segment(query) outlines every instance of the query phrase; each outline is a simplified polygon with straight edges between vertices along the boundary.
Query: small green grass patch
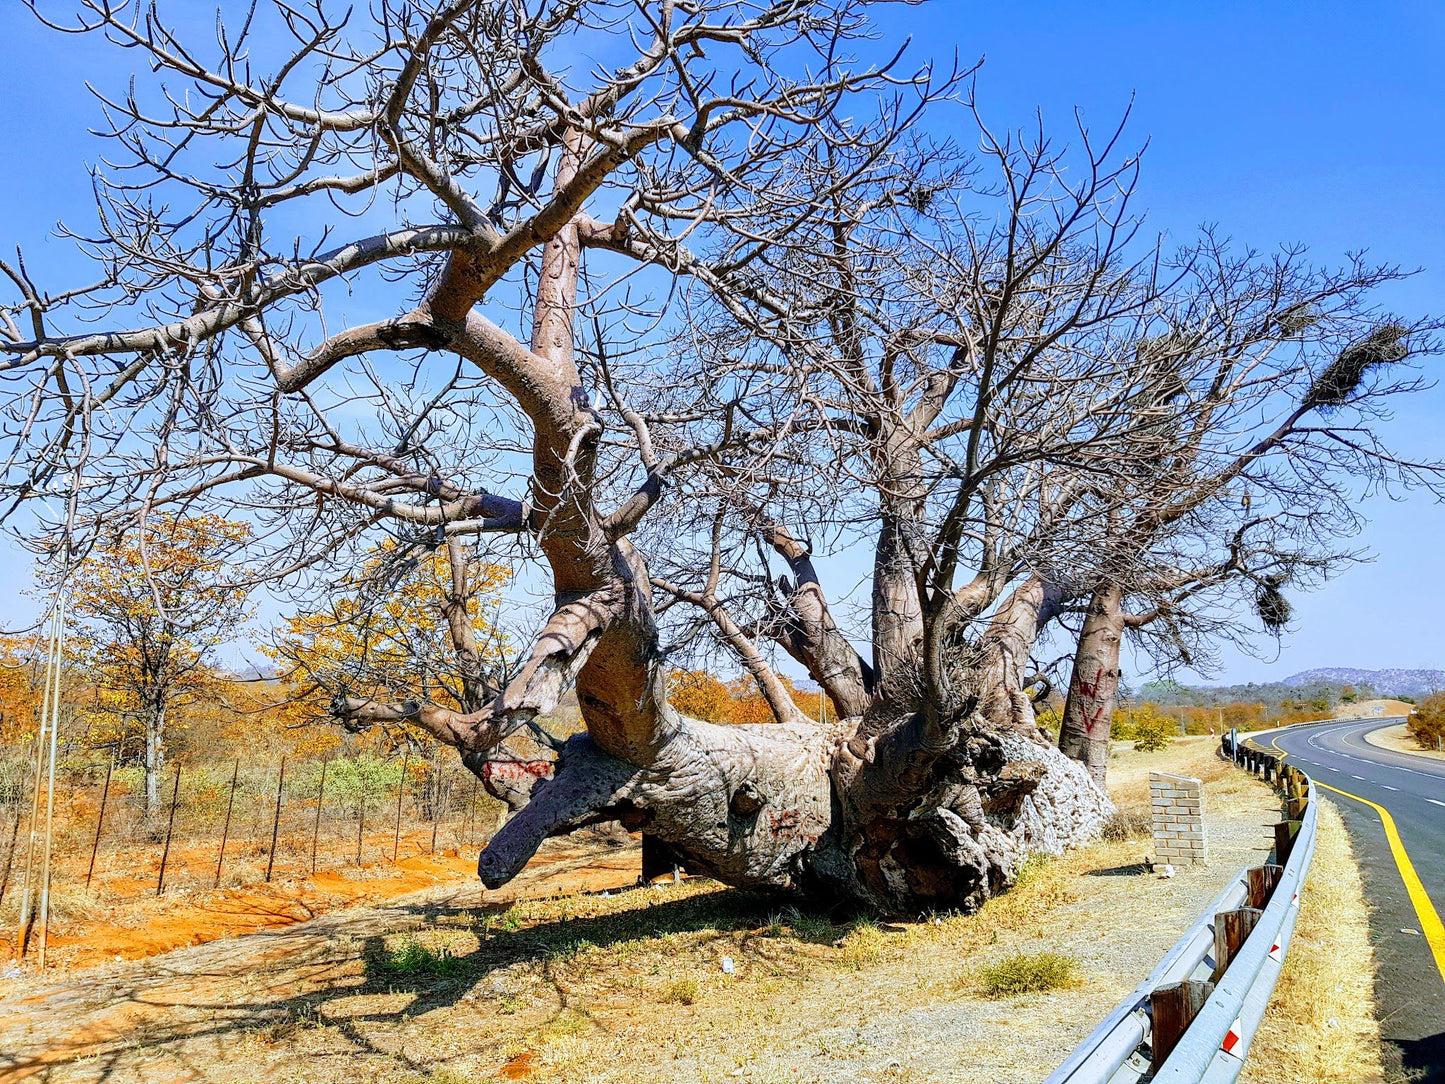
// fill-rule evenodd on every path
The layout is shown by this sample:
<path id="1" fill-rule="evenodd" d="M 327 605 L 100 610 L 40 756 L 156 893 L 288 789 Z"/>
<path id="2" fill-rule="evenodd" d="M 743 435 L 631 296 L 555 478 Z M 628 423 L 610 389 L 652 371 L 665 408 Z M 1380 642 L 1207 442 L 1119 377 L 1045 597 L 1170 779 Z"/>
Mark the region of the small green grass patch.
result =
<path id="1" fill-rule="evenodd" d="M 1001 998 L 1066 988 L 1075 985 L 1079 980 L 1079 964 L 1075 958 L 1052 950 L 1033 953 L 1014 953 L 995 964 L 978 969 L 977 977 L 984 993 L 990 998 Z"/>

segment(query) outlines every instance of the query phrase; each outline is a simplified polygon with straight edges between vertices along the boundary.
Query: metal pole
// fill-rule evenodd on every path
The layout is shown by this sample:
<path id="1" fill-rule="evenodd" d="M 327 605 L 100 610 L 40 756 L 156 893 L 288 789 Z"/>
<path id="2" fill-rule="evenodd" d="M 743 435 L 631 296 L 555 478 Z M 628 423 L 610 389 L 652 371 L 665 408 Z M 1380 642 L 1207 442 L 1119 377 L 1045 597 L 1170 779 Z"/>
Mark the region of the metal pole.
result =
<path id="1" fill-rule="evenodd" d="M 17 933 L 16 956 L 23 958 L 28 944 L 28 936 L 32 918 L 32 884 L 34 880 L 35 849 L 37 841 L 47 730 L 49 723 L 49 695 L 51 674 L 49 660 L 53 655 L 59 627 L 53 616 L 51 628 L 47 638 L 47 651 L 39 730 L 37 734 L 36 759 L 33 794 L 24 878 L 22 884 L 22 898 Z"/>
<path id="2" fill-rule="evenodd" d="M 269 883 L 271 879 L 279 827 L 279 817 L 281 809 L 284 784 L 285 762 L 285 757 L 283 756 L 280 763 L 277 794 L 273 819 L 273 830 L 265 877 L 265 881 Z"/>
<path id="3" fill-rule="evenodd" d="M 167 829 L 160 868 L 156 893 L 157 898 L 163 893 L 164 876 L 172 837 L 172 833 L 178 799 L 179 786 L 181 775 L 181 765 L 177 762 L 175 779 Z"/>
<path id="4" fill-rule="evenodd" d="M 114 764 L 114 756 L 107 764 L 107 772 L 104 783 L 92 853 L 87 873 L 86 888 L 90 887 L 97 856 L 107 802 L 109 785 L 111 781 Z"/>
<path id="5" fill-rule="evenodd" d="M 398 793 L 395 824 L 393 864 L 399 860 L 399 837 L 402 803 L 405 790 L 407 772 L 409 765 L 409 747 L 405 752 L 403 765 Z"/>
<path id="6" fill-rule="evenodd" d="M 323 759 L 318 792 L 317 807 L 313 830 L 313 841 L 311 851 L 311 873 L 315 875 L 317 862 L 317 850 L 324 797 L 324 790 L 329 760 Z"/>
<path id="7" fill-rule="evenodd" d="M 52 865 L 53 816 L 55 774 L 57 747 L 59 705 L 65 633 L 64 624 L 66 598 L 63 588 L 57 601 L 55 651 L 52 665 L 49 756 L 47 779 L 46 817 L 43 870 L 41 886 L 40 919 L 41 926 L 40 967 L 43 972 L 46 965 L 48 938 L 49 899 Z"/>
<path id="8" fill-rule="evenodd" d="M 219 888 L 225 851 L 231 822 L 239 769 L 239 758 L 237 758 L 233 768 L 233 778 L 231 783 L 225 820 L 220 845 L 216 870 L 214 888 Z"/>

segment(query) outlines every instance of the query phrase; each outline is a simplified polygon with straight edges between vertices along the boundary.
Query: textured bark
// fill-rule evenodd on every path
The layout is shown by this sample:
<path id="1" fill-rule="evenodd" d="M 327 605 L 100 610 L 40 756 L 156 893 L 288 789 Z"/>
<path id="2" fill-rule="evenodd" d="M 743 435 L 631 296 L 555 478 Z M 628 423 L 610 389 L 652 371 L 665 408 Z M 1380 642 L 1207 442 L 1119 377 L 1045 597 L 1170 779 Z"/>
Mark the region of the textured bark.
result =
<path id="1" fill-rule="evenodd" d="M 166 708 L 163 701 L 157 703 L 145 719 L 144 728 L 144 787 L 145 813 L 147 818 L 155 816 L 159 810 L 159 780 L 164 768 L 164 729 L 166 718 Z"/>
<path id="2" fill-rule="evenodd" d="M 1122 592 L 1118 583 L 1106 582 L 1097 587 L 1091 598 L 1079 638 L 1068 688 L 1058 747 L 1068 756 L 1083 763 L 1093 778 L 1102 786 L 1106 775 L 1110 729 L 1118 691 L 1120 655 L 1126 620 L 1122 604 Z"/>
<path id="3" fill-rule="evenodd" d="M 788 617 L 779 641 L 794 659 L 804 666 L 828 696 L 840 718 L 861 717 L 871 703 L 875 675 L 836 625 L 820 583 L 808 546 L 777 524 L 768 521 L 763 528 L 764 539 L 788 564 L 792 577 L 784 585 L 787 590 Z"/>
<path id="4" fill-rule="evenodd" d="M 876 544 L 872 588 L 874 671 L 885 688 L 900 675 L 917 670 L 924 632 L 922 605 L 918 583 L 919 554 L 926 550 L 917 537 L 924 514 L 924 485 L 916 434 L 901 429 L 879 445 L 874 464 L 879 473 L 880 523 Z"/>
<path id="5" fill-rule="evenodd" d="M 830 901 L 848 899 L 894 913 L 976 907 L 1011 881 L 1022 857 L 1095 838 L 1111 806 L 1078 766 L 1040 741 L 1023 683 L 1029 649 L 1057 600 L 1049 585 L 1035 576 L 1017 589 L 976 644 L 949 634 L 950 680 L 958 691 L 947 706 L 923 703 L 922 650 L 927 638 L 910 535 L 919 512 L 916 441 L 895 448 L 879 550 L 874 642 L 887 682 L 866 665 L 835 625 L 806 545 L 775 523 L 764 525 L 765 539 L 789 565 L 782 642 L 832 697 L 838 717 L 824 726 L 778 702 L 776 724 L 728 727 L 683 717 L 666 700 L 667 663 L 660 650 L 647 563 L 622 532 L 636 517 L 604 512 L 593 505 L 595 461 L 602 423 L 590 409 L 574 359 L 572 326 L 579 257 L 578 224 L 561 222 L 543 249 L 530 348 L 511 341 L 465 306 L 487 275 L 455 256 L 428 305 L 450 348 L 471 359 L 510 392 L 534 425 L 531 506 L 514 514 L 534 532 L 552 575 L 557 606 L 523 667 L 490 704 L 473 712 L 446 711 L 433 705 L 338 703 L 336 712 L 354 726 L 392 718 L 412 721 L 461 750 L 467 763 L 518 809 L 478 858 L 479 875 L 488 886 L 502 885 L 522 868 L 546 837 L 611 819 L 641 832 L 689 870 L 734 885 L 788 891 Z M 565 744 L 549 777 L 545 763 L 504 767 L 494 752 L 511 732 L 551 710 L 566 685 L 574 683 L 587 732 Z M 585 148 L 576 147 L 557 170 L 558 190 L 572 183 Z M 751 646 L 735 622 L 714 618 L 727 641 L 742 649 Z M 770 672 L 756 656 L 764 690 Z"/>

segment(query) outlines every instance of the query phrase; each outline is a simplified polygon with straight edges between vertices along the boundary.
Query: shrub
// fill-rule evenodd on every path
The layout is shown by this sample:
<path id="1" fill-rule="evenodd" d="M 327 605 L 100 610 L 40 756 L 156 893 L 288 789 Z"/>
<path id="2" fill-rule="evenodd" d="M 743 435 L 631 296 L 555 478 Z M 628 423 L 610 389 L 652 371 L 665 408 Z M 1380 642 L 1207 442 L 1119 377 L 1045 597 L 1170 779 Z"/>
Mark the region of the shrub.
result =
<path id="1" fill-rule="evenodd" d="M 1077 984 L 1079 965 L 1075 958 L 1053 951 L 1044 951 L 1036 953 L 1016 953 L 993 965 L 981 968 L 977 975 L 986 995 L 995 999 L 1064 988 Z"/>
<path id="2" fill-rule="evenodd" d="M 700 993 L 700 986 L 697 979 L 692 977 L 675 979 L 665 987 L 662 993 L 662 998 L 664 1002 L 692 1005 L 697 1001 Z"/>
<path id="3" fill-rule="evenodd" d="M 1408 730 L 1422 748 L 1436 749 L 1445 737 L 1445 693 L 1438 692 L 1431 695 L 1412 713 L 1407 721 Z"/>
<path id="4" fill-rule="evenodd" d="M 1146 707 L 1135 712 L 1132 724 L 1132 734 L 1135 750 L 1145 752 L 1156 752 L 1168 747 L 1177 733 L 1178 728 L 1176 721 Z"/>
<path id="5" fill-rule="evenodd" d="M 1105 823 L 1102 832 L 1102 839 L 1109 842 L 1122 842 L 1150 834 L 1152 828 L 1149 810 L 1133 809 L 1117 809 Z"/>

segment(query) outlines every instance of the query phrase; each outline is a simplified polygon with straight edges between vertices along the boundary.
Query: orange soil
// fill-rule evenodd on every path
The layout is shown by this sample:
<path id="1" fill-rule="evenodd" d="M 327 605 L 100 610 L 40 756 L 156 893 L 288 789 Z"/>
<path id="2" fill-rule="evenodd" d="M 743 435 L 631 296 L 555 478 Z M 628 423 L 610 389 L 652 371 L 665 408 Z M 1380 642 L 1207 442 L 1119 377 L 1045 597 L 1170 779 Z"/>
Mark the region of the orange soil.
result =
<path id="1" fill-rule="evenodd" d="M 467 884 L 476 878 L 475 851 L 438 850 L 436 854 L 413 854 L 394 864 L 340 867 L 303 874 L 279 872 L 271 883 L 259 882 L 215 891 L 173 886 L 168 868 L 166 895 L 155 898 L 155 873 L 132 876 L 110 875 L 104 881 L 104 894 L 109 903 L 94 914 L 52 919 L 47 948 L 48 968 L 75 969 L 121 960 L 135 960 L 228 937 L 281 928 L 350 905 L 383 902 L 440 884 Z M 598 864 L 584 863 L 580 869 L 565 869 L 538 862 L 547 894 L 622 887 L 636 882 L 635 858 L 625 859 L 620 866 L 600 854 Z M 400 850 L 426 848 L 429 832 L 410 840 L 404 832 Z M 37 928 L 31 934 L 29 959 L 34 961 L 40 940 Z M 14 944 L 8 937 L 0 949 L 5 958 L 14 958 Z M 579 857 L 589 850 L 585 845 L 566 858 Z M 203 846 L 195 858 L 207 857 Z"/>
<path id="2" fill-rule="evenodd" d="M 140 924 L 130 929 L 105 921 L 66 924 L 62 932 L 51 931 L 48 948 L 51 959 L 60 966 L 83 967 L 119 959 L 137 959 L 230 936 L 286 926 L 348 904 L 382 901 L 440 883 L 457 881 L 476 874 L 474 860 L 440 854 L 402 859 L 388 874 L 367 876 L 366 868 L 351 873 L 319 871 L 316 876 L 203 893 L 161 902 L 169 904 L 157 913 L 145 914 Z"/>

